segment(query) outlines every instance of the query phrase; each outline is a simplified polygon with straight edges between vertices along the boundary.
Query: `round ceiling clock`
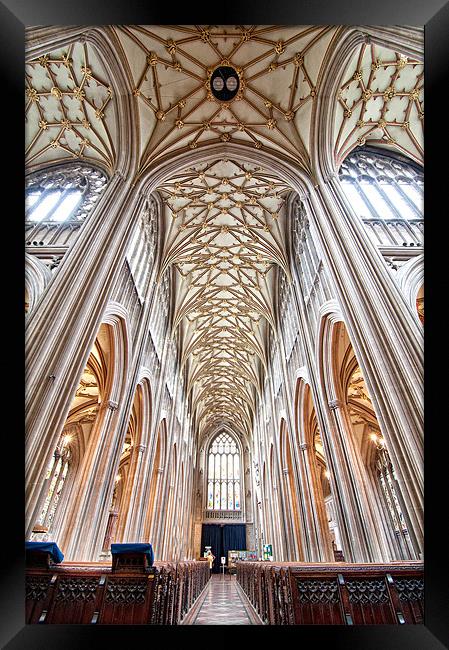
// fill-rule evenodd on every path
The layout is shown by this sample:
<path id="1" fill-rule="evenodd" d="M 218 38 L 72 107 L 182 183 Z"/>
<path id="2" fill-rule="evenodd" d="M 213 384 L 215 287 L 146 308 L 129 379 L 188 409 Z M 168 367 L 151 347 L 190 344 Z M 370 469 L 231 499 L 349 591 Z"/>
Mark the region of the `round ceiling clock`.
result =
<path id="1" fill-rule="evenodd" d="M 220 101 L 226 102 L 235 98 L 240 86 L 240 82 L 238 74 L 235 69 L 229 66 L 221 66 L 216 68 L 212 74 L 210 80 L 210 85 L 213 96 Z"/>

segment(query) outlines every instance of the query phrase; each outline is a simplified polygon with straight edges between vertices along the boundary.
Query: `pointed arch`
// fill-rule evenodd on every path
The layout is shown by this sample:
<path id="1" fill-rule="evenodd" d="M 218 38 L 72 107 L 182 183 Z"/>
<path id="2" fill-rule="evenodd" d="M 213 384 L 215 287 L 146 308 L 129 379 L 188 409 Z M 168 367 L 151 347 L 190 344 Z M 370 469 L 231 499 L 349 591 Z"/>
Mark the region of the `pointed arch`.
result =
<path id="1" fill-rule="evenodd" d="M 40 297 L 44 292 L 52 277 L 51 270 L 40 260 L 35 256 L 25 252 L 25 291 L 26 295 L 25 300 L 25 309 L 26 313 L 30 313 L 35 307 L 38 302 Z"/>
<path id="2" fill-rule="evenodd" d="M 206 460 L 205 464 L 206 482 L 206 510 L 223 511 L 243 511 L 243 459 L 242 448 L 237 436 L 230 431 L 223 429 L 215 433 L 209 438 L 206 448 Z"/>
<path id="3" fill-rule="evenodd" d="M 131 331 L 128 311 L 119 303 L 110 300 L 103 316 L 102 323 L 110 326 L 113 343 L 113 353 L 112 364 L 113 368 L 112 381 L 109 391 L 109 399 L 119 403 L 126 385 L 130 368 L 132 355 L 132 341 L 130 333 Z"/>
<path id="4" fill-rule="evenodd" d="M 379 482 L 373 469 L 373 464 L 376 454 L 374 444 L 382 435 L 373 400 L 351 342 L 345 323 L 338 312 L 329 309 L 323 313 L 319 328 L 319 347 L 317 351 L 320 380 L 329 411 L 328 416 L 332 425 L 331 439 L 324 437 L 324 447 L 333 450 L 329 459 L 332 493 L 341 492 L 335 502 L 339 524 L 343 529 L 348 525 L 358 530 L 357 536 L 340 529 L 345 557 L 348 560 L 348 553 L 360 554 L 360 558 L 370 562 L 375 557 L 391 560 L 417 557 L 416 540 L 398 539 L 390 523 L 391 518 L 384 487 L 379 488 Z M 398 502 L 402 500 L 398 484 L 394 489 Z M 402 518 L 407 516 L 405 508 L 400 507 Z"/>
<path id="5" fill-rule="evenodd" d="M 424 259 L 422 254 L 406 262 L 397 272 L 397 280 L 404 295 L 413 312 L 422 323 L 424 319 Z"/>
<path id="6" fill-rule="evenodd" d="M 40 514 L 35 514 L 35 518 L 47 518 L 53 508 L 54 519 L 48 522 L 48 533 L 56 537 L 66 554 L 66 548 L 73 557 L 77 555 L 79 545 L 73 540 L 74 532 L 71 523 L 79 508 L 89 506 L 91 489 L 96 476 L 92 466 L 95 457 L 99 455 L 103 436 L 112 434 L 105 431 L 106 407 L 111 403 L 111 394 L 115 387 L 115 394 L 121 394 L 125 386 L 125 378 L 120 369 L 121 364 L 117 359 L 123 346 L 123 340 L 120 322 L 111 316 L 99 327 L 84 368 L 80 376 L 65 423 L 49 467 L 60 452 L 61 442 L 65 440 L 64 448 L 70 451 L 70 463 L 64 483 L 64 488 L 55 510 L 55 500 L 52 496 L 52 504 L 47 507 L 47 514 L 43 515 L 48 494 L 54 489 L 54 471 L 51 479 L 48 468 L 43 479 L 41 494 L 38 505 Z"/>

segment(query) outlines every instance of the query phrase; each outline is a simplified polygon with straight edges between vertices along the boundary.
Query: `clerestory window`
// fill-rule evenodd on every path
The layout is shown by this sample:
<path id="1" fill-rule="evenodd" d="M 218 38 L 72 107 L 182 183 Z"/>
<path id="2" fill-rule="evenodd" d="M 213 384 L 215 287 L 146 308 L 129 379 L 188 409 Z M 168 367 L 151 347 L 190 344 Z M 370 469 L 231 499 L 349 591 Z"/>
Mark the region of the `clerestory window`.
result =
<path id="1" fill-rule="evenodd" d="M 32 174 L 26 181 L 25 198 L 25 215 L 26 221 L 31 223 L 54 222 L 59 223 L 71 221 L 82 222 L 99 198 L 107 182 L 107 178 L 103 172 L 87 166 L 74 164 L 49 169 Z"/>
<path id="2" fill-rule="evenodd" d="M 339 175 L 345 194 L 356 213 L 363 219 L 402 219 L 410 221 L 423 219 L 423 182 L 424 178 L 422 169 L 406 160 L 366 148 L 362 150 L 356 150 L 349 154 L 342 164 L 340 170 Z"/>

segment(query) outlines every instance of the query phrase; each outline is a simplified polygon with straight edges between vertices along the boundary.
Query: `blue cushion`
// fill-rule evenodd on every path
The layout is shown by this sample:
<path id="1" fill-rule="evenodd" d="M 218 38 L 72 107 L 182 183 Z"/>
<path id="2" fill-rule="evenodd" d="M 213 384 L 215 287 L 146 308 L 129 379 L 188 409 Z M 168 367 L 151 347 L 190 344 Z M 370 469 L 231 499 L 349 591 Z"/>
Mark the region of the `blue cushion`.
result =
<path id="1" fill-rule="evenodd" d="M 60 563 L 64 560 L 64 556 L 59 548 L 55 542 L 38 542 L 26 541 L 26 551 L 30 551 L 50 554 L 52 559 L 54 563 Z"/>
<path id="2" fill-rule="evenodd" d="M 111 554 L 114 555 L 126 553 L 141 553 L 147 555 L 148 562 L 149 566 L 153 566 L 154 557 L 152 545 L 148 543 L 129 543 L 127 544 L 111 544 Z"/>

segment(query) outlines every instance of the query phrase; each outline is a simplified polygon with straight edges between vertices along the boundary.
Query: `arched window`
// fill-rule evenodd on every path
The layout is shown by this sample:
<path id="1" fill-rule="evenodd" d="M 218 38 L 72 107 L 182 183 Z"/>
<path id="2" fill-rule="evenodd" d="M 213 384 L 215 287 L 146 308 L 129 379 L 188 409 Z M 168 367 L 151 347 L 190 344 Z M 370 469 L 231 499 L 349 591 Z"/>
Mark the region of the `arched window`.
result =
<path id="1" fill-rule="evenodd" d="M 157 238 L 157 204 L 151 196 L 146 202 L 141 213 L 132 238 L 127 251 L 126 256 L 139 298 L 142 302 L 144 298 L 146 285 L 152 270 L 156 252 Z"/>
<path id="2" fill-rule="evenodd" d="M 345 192 L 354 209 L 362 218 L 385 219 L 393 219 L 397 218 L 411 220 L 423 218 L 423 171 L 413 163 L 372 150 L 368 148 L 364 150 L 356 150 L 349 154 L 342 164 L 339 173 Z"/>
<path id="3" fill-rule="evenodd" d="M 26 182 L 26 220 L 30 222 L 63 222 L 72 221 L 79 222 L 85 219 L 102 192 L 107 181 L 105 174 L 97 169 L 82 165 L 68 165 L 38 172 L 31 175 Z"/>
<path id="4" fill-rule="evenodd" d="M 239 450 L 237 444 L 229 434 L 221 433 L 213 441 L 209 449 L 208 460 L 208 473 L 207 506 L 209 510 L 241 510 L 240 460 Z"/>
<path id="5" fill-rule="evenodd" d="M 394 469 L 387 450 L 385 446 L 385 440 L 376 432 L 372 432 L 371 437 L 377 448 L 375 467 L 379 482 L 391 519 L 392 525 L 395 531 L 396 535 L 408 535 L 407 527 L 397 494 L 396 487 L 397 483 Z"/>
<path id="6" fill-rule="evenodd" d="M 72 435 L 64 433 L 61 437 L 55 450 L 46 472 L 45 480 L 48 485 L 46 497 L 37 523 L 42 529 L 42 533 L 51 529 L 57 506 L 60 499 L 70 467 L 72 456 L 71 443 L 74 441 Z"/>
<path id="7" fill-rule="evenodd" d="M 27 177 L 25 185 L 25 232 L 27 252 L 38 255 L 51 270 L 57 266 L 68 248 L 74 243 L 84 222 L 103 192 L 108 180 L 103 172 L 93 167 L 76 163 L 49 168 L 33 173 Z"/>

